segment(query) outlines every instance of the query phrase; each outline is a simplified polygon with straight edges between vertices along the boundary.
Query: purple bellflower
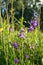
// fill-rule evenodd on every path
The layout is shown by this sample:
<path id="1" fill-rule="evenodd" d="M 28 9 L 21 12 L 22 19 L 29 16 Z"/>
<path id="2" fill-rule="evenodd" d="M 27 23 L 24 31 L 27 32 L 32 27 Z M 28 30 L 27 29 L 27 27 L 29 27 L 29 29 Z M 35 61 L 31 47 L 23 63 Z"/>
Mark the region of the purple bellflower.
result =
<path id="1" fill-rule="evenodd" d="M 19 60 L 18 59 L 14 59 L 14 63 L 17 64 L 18 64 Z"/>

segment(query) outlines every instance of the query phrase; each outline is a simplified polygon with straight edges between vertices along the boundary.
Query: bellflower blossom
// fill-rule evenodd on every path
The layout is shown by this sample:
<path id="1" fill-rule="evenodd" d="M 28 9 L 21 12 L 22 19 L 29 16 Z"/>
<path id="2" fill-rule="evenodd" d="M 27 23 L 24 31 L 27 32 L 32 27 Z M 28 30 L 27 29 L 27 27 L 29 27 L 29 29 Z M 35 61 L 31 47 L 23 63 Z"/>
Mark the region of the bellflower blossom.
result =
<path id="1" fill-rule="evenodd" d="M 19 35 L 20 38 L 24 38 L 24 36 L 21 32 Z"/>
<path id="2" fill-rule="evenodd" d="M 29 29 L 28 27 L 28 32 L 32 32 L 30 31 L 34 30 L 34 27 L 32 26 L 31 25 Z"/>
<path id="3" fill-rule="evenodd" d="M 18 47 L 18 44 L 15 42 L 13 45 L 15 49 Z"/>
<path id="4" fill-rule="evenodd" d="M 38 26 L 38 21 L 37 20 L 33 20 L 31 23 L 34 28 Z"/>
<path id="5" fill-rule="evenodd" d="M 14 63 L 17 64 L 18 64 L 19 60 L 18 59 L 14 59 Z"/>

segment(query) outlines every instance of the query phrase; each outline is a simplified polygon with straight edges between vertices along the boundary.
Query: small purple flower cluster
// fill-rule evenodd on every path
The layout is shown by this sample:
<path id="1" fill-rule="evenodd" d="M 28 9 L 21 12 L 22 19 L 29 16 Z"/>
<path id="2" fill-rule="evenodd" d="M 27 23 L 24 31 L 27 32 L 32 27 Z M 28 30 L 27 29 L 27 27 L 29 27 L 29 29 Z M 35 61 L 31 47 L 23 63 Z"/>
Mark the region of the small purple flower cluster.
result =
<path id="1" fill-rule="evenodd" d="M 33 20 L 31 23 L 34 28 L 38 26 L 38 21 L 37 20 Z"/>
<path id="2" fill-rule="evenodd" d="M 34 30 L 34 27 L 32 26 L 31 25 L 29 29 L 28 27 L 28 32 L 32 32 L 30 31 Z"/>
<path id="3" fill-rule="evenodd" d="M 21 29 L 19 36 L 19 38 L 24 38 L 24 33 L 23 35 L 24 29 Z"/>
<path id="4" fill-rule="evenodd" d="M 33 20 L 32 22 L 31 20 L 31 25 L 29 29 L 28 27 L 28 32 L 32 32 L 30 31 L 34 30 L 34 27 L 35 29 L 38 25 L 38 21 L 37 20 Z"/>

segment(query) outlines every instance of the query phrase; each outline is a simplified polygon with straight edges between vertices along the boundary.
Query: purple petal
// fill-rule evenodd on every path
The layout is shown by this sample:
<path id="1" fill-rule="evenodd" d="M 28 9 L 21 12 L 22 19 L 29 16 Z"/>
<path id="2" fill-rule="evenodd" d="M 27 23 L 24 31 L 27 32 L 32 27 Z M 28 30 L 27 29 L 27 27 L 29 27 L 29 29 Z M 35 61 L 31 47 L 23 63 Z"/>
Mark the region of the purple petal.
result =
<path id="1" fill-rule="evenodd" d="M 32 32 L 30 31 L 34 30 L 34 27 L 32 26 L 31 25 L 29 29 L 28 27 L 28 32 Z"/>
<path id="2" fill-rule="evenodd" d="M 24 31 L 23 27 L 20 32 L 24 32 Z"/>
<path id="3" fill-rule="evenodd" d="M 14 63 L 17 64 L 18 64 L 19 60 L 18 59 L 14 59 Z"/>
<path id="4" fill-rule="evenodd" d="M 14 48 L 17 48 L 18 46 L 18 44 L 16 42 L 13 44 Z"/>
<path id="5" fill-rule="evenodd" d="M 31 23 L 34 28 L 38 26 L 38 21 L 37 20 L 33 20 Z"/>
<path id="6" fill-rule="evenodd" d="M 21 32 L 19 35 L 20 38 L 24 38 L 24 36 Z"/>

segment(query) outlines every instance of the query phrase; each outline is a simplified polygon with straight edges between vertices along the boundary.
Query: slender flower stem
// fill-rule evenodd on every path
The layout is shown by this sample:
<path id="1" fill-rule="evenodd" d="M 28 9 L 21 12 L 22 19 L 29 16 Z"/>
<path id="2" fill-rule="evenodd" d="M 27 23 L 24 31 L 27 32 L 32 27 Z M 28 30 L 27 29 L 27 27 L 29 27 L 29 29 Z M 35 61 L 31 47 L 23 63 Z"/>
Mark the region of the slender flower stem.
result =
<path id="1" fill-rule="evenodd" d="M 23 55 L 23 41 L 21 39 L 21 43 L 22 51 L 22 60 L 21 58 L 22 62 L 21 61 L 22 64 L 23 65 L 23 58 L 24 60 Z M 23 19 L 24 11 L 24 5 L 22 0 L 22 21 L 23 23 Z"/>

